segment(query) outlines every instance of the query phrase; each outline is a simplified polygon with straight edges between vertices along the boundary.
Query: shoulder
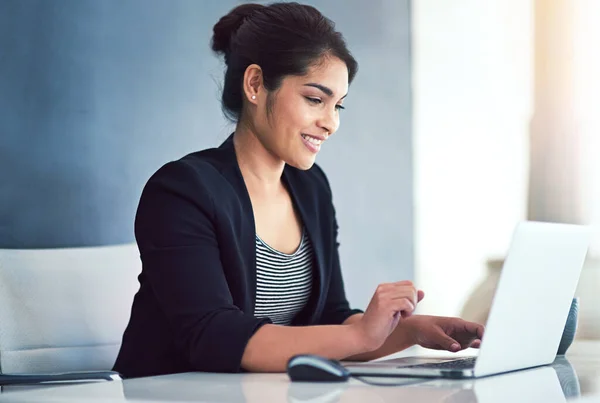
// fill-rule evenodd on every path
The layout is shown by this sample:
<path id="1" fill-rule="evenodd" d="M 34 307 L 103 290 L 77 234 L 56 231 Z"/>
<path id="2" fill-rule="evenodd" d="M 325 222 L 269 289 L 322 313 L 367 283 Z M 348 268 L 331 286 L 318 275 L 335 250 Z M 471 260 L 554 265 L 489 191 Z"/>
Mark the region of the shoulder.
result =
<path id="1" fill-rule="evenodd" d="M 226 151 L 221 149 L 208 149 L 186 155 L 178 160 L 166 163 L 151 176 L 144 187 L 137 208 L 135 222 L 135 233 L 140 245 L 152 244 L 171 245 L 175 244 L 183 238 L 207 228 L 213 228 L 223 214 L 233 217 L 235 211 L 231 206 L 239 205 L 239 190 L 227 179 L 231 170 Z"/>
<path id="2" fill-rule="evenodd" d="M 225 150 L 213 148 L 191 153 L 177 160 L 166 163 L 155 172 L 149 179 L 143 189 L 139 207 L 150 205 L 155 210 L 175 209 L 184 204 L 191 204 L 203 211 L 209 216 L 214 215 L 215 200 L 221 200 L 225 197 L 235 196 L 227 172 L 231 171 L 230 157 Z"/>
<path id="3" fill-rule="evenodd" d="M 172 190 L 195 192 L 209 191 L 212 188 L 217 188 L 222 182 L 226 180 L 222 172 L 225 165 L 225 157 L 220 149 L 208 149 L 189 154 L 177 160 L 166 163 L 151 176 L 146 185 L 146 188 L 163 187 L 167 187 Z"/>

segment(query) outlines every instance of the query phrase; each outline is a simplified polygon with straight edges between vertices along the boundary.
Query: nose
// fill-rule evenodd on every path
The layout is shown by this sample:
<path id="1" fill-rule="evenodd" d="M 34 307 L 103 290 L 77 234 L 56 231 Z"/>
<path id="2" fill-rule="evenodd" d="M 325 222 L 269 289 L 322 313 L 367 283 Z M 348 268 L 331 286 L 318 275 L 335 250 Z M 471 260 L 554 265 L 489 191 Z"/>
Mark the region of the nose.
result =
<path id="1" fill-rule="evenodd" d="M 318 122 L 318 126 L 325 131 L 327 136 L 329 136 L 336 132 L 339 127 L 339 115 L 337 110 L 334 107 L 333 110 L 326 109 L 321 117 Z"/>

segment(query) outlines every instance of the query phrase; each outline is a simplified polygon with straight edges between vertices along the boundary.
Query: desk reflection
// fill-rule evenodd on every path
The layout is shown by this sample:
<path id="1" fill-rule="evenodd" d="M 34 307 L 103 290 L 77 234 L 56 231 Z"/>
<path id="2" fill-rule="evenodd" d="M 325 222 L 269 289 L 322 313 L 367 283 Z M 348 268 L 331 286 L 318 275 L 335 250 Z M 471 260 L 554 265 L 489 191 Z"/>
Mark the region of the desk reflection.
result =
<path id="1" fill-rule="evenodd" d="M 217 374 L 180 374 L 176 376 L 155 377 L 151 382 L 140 379 L 127 380 L 123 384 L 124 398 L 129 400 L 164 401 L 202 401 L 258 403 L 267 402 L 312 403 L 350 403 L 359 402 L 378 403 L 408 401 L 451 403 L 469 403 L 564 402 L 569 398 L 579 397 L 580 391 L 578 377 L 572 366 L 566 358 L 561 357 L 551 366 L 542 367 L 473 380 L 462 380 L 387 378 L 367 377 L 368 381 L 393 384 L 406 383 L 402 386 L 376 386 L 368 385 L 354 379 L 347 383 L 291 383 L 285 374 L 249 374 L 224 376 Z"/>
<path id="2" fill-rule="evenodd" d="M 388 387 L 367 385 L 355 379 L 345 383 L 291 383 L 286 374 L 230 374 L 188 373 L 126 380 L 122 382 L 108 382 L 27 390 L 4 388 L 0 396 L 0 401 L 21 402 L 69 402 L 96 401 L 120 403 L 125 401 L 148 402 L 195 402 L 200 401 L 261 403 L 266 402 L 315 403 L 383 403 L 390 402 L 457 403 L 471 403 L 564 402 L 568 399 L 578 398 L 581 393 L 580 379 L 595 387 L 600 380 L 599 360 L 593 356 L 579 355 L 576 373 L 570 361 L 563 357 L 558 357 L 552 366 L 543 367 L 473 380 L 458 380 L 367 377 L 366 381 L 405 385 Z"/>
<path id="3" fill-rule="evenodd" d="M 579 379 L 573 366 L 566 357 L 562 356 L 557 357 L 552 366 L 556 370 L 561 387 L 566 398 L 571 399 L 577 398 L 581 396 L 581 388 Z"/>
<path id="4" fill-rule="evenodd" d="M 304 392 L 301 388 L 297 389 L 298 395 L 292 393 L 294 384 L 290 388 L 288 402 L 301 403 L 345 403 L 366 401 L 370 403 L 385 402 L 411 401 L 454 403 L 491 403 L 542 402 L 546 403 L 565 402 L 566 398 L 555 369 L 551 367 L 542 367 L 533 369 L 484 378 L 472 381 L 449 381 L 439 380 L 423 382 L 406 386 L 401 388 L 387 387 L 373 387 L 365 385 L 352 385 L 344 389 L 333 387 L 319 396 L 301 397 Z M 572 378 L 567 381 L 572 385 Z"/>

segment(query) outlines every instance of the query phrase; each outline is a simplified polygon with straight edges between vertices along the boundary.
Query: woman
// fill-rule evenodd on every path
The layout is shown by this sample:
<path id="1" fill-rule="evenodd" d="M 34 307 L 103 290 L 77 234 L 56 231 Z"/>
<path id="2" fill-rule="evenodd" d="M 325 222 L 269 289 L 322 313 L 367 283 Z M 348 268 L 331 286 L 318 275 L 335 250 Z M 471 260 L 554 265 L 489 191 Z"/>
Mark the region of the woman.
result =
<path id="1" fill-rule="evenodd" d="M 298 353 L 312 353 L 335 359 L 365 360 L 380 357 L 414 345 L 456 351 L 471 346 L 478 347 L 484 328 L 457 318 L 431 317 L 411 314 L 423 296 L 408 280 L 378 286 L 365 312 L 350 309 L 345 295 L 337 248 L 337 226 L 330 187 L 324 172 L 313 162 L 324 142 L 338 129 L 343 101 L 358 67 L 333 23 L 312 7 L 289 2 L 264 6 L 249 3 L 235 8 L 215 25 L 211 49 L 224 56 L 227 67 L 222 98 L 224 112 L 237 123 L 234 134 L 218 148 L 193 153 L 162 167 L 151 177 L 143 191 L 136 216 L 135 231 L 143 265 L 138 292 L 114 369 L 128 378 L 188 371 L 284 371 L 288 359 Z"/>

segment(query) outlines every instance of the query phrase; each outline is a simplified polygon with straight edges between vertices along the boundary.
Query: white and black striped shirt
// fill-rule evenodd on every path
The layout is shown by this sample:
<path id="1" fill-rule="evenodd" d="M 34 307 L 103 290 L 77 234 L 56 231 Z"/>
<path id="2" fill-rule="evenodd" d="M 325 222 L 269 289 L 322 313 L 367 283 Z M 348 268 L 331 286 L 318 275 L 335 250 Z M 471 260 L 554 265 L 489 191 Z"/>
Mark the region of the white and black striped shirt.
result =
<path id="1" fill-rule="evenodd" d="M 293 319 L 305 306 L 311 294 L 312 282 L 313 248 L 304 229 L 300 245 L 294 254 L 286 254 L 271 248 L 256 234 L 256 274 L 257 282 L 255 312 L 255 317 L 269 317 L 274 324 L 289 325 Z"/>

